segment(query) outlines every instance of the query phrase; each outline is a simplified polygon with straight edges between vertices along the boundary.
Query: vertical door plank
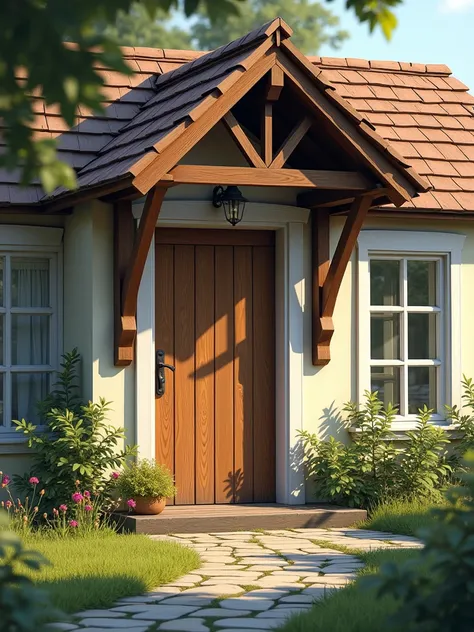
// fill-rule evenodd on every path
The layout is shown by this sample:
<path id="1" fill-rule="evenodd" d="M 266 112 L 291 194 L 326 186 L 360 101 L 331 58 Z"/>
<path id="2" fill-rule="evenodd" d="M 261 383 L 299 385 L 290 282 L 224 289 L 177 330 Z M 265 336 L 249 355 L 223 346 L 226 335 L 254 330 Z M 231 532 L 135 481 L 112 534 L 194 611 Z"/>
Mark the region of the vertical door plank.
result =
<path id="1" fill-rule="evenodd" d="M 214 246 L 196 246 L 195 255 L 195 271 L 196 349 L 195 403 L 196 411 L 196 504 L 214 504 L 214 348 L 214 319 L 215 315 L 214 300 Z"/>
<path id="2" fill-rule="evenodd" d="M 269 247 L 253 247 L 253 346 L 254 360 L 253 371 L 254 407 L 253 411 L 254 425 L 254 502 L 275 502 L 275 333 L 274 327 L 275 299 L 274 249 Z"/>
<path id="3" fill-rule="evenodd" d="M 158 245 L 155 257 L 155 327 L 156 349 L 163 349 L 166 354 L 166 362 L 171 364 L 175 363 L 174 352 L 174 289 L 173 285 L 174 271 L 173 252 L 175 247 L 166 245 Z M 165 464 L 174 474 L 174 375 L 170 372 L 166 373 L 166 389 L 163 397 L 155 400 L 155 457 L 158 463 Z M 169 499 L 168 503 L 174 504 L 174 499 Z"/>
<path id="4" fill-rule="evenodd" d="M 233 427 L 233 367 L 234 333 L 233 272 L 233 248 L 229 246 L 216 246 L 215 251 L 215 503 L 234 503 L 234 485 L 233 474 L 234 470 L 233 453 L 234 436 Z"/>
<path id="5" fill-rule="evenodd" d="M 253 502 L 253 422 L 253 349 L 252 314 L 253 310 L 252 289 L 252 248 L 248 246 L 236 246 L 234 250 L 234 297 L 235 323 L 234 397 L 234 461 L 236 488 L 235 494 L 237 503 Z"/>
<path id="6" fill-rule="evenodd" d="M 176 504 L 194 504 L 195 500 L 195 409 L 194 384 L 195 358 L 194 354 L 195 346 L 194 281 L 194 246 L 175 246 L 174 274 L 175 341 L 175 364 L 176 368 L 175 381 L 175 477 L 177 489 Z"/>

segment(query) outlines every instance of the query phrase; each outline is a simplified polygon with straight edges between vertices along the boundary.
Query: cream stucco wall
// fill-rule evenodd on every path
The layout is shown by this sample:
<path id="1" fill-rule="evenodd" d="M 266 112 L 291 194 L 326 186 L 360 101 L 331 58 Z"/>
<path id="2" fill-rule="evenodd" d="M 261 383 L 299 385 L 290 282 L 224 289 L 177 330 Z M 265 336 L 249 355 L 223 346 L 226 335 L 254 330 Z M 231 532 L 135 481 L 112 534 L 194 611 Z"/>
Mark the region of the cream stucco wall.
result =
<path id="1" fill-rule="evenodd" d="M 97 201 L 77 207 L 66 223 L 64 250 L 64 349 L 69 350 L 76 346 L 82 357 L 81 377 L 84 397 L 97 402 L 101 396 L 111 403 L 110 422 L 115 425 L 125 427 L 128 442 L 133 443 L 135 439 L 134 399 L 134 367 L 123 368 L 115 367 L 113 360 L 114 351 L 113 342 L 114 333 L 113 292 L 113 207 Z"/>

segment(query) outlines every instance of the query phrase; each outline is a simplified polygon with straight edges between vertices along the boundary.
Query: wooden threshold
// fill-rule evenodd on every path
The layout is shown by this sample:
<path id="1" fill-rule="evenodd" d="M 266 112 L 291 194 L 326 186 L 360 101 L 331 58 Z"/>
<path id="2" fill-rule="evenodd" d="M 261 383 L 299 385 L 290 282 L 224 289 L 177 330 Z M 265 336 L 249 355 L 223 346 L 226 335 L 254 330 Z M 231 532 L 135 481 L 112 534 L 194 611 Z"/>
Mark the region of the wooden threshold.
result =
<path id="1" fill-rule="evenodd" d="M 136 533 L 149 534 L 190 533 L 203 533 L 263 529 L 267 530 L 278 529 L 311 528 L 337 528 L 348 527 L 359 521 L 366 519 L 367 514 L 365 510 L 347 508 L 324 504 L 306 505 L 285 505 L 273 504 L 240 504 L 168 506 L 160 516 L 140 516 L 121 514 L 116 514 L 117 520 L 124 530 Z"/>

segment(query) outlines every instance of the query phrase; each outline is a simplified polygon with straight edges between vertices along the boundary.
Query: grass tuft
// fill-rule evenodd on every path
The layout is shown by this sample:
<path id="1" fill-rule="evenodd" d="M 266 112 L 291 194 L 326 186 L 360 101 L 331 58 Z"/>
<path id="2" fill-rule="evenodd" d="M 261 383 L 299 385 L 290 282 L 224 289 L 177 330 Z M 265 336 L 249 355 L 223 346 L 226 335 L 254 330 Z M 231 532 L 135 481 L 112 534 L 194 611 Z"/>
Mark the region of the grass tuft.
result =
<path id="1" fill-rule="evenodd" d="M 416 536 L 419 530 L 430 525 L 435 519 L 429 512 L 435 505 L 426 501 L 418 500 L 407 501 L 399 500 L 395 500 L 380 505 L 371 512 L 369 518 L 365 521 L 357 525 L 360 528 L 413 536 Z"/>
<path id="2" fill-rule="evenodd" d="M 279 632 L 341 632 L 380 632 L 387 629 L 387 619 L 395 610 L 397 603 L 392 597 L 386 596 L 381 598 L 375 595 L 374 591 L 361 586 L 359 579 L 355 583 L 337 591 L 331 591 L 326 599 L 319 601 L 306 613 L 296 615 L 290 619 L 280 628 Z M 419 551 L 409 550 L 395 550 L 391 549 L 357 553 L 367 565 L 359 574 L 363 576 L 376 572 L 383 563 L 391 562 L 398 564 L 419 555 Z M 399 628 L 389 628 L 394 632 L 406 632 Z"/>
<path id="3" fill-rule="evenodd" d="M 25 547 L 39 551 L 51 562 L 52 566 L 45 567 L 40 573 L 30 572 L 32 579 L 43 588 L 50 592 L 54 606 L 67 613 L 71 613 L 86 609 L 110 607 L 117 599 L 127 596 L 139 595 L 147 591 L 172 581 L 178 577 L 199 567 L 201 563 L 199 555 L 191 549 L 173 542 L 155 541 L 141 535 L 115 535 L 95 533 L 90 536 L 73 538 L 45 538 L 40 535 L 33 535 L 25 539 Z"/>

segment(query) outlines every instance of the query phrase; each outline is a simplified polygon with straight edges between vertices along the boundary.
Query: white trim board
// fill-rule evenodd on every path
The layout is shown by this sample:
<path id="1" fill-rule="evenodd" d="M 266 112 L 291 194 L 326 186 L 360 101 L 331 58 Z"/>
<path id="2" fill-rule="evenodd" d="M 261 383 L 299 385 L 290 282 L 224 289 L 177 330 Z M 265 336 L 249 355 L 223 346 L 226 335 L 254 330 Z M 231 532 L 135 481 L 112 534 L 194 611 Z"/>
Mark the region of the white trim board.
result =
<path id="1" fill-rule="evenodd" d="M 365 230 L 360 233 L 358 240 L 358 307 L 357 340 L 358 353 L 357 368 L 357 390 L 359 403 L 363 400 L 363 392 L 370 387 L 370 369 L 367 354 L 370 338 L 370 323 L 367 313 L 370 302 L 369 271 L 369 259 L 375 255 L 392 255 L 408 256 L 419 255 L 444 257 L 446 261 L 446 278 L 444 283 L 446 318 L 445 324 L 446 336 L 445 369 L 446 403 L 461 406 L 461 379 L 462 375 L 461 352 L 461 277 L 462 249 L 466 238 L 464 234 L 421 231 Z M 415 417 L 411 415 L 404 418 L 398 417 L 395 428 L 402 422 L 404 429 L 415 426 Z M 442 416 L 438 414 L 436 421 L 445 421 Z"/>
<path id="2" fill-rule="evenodd" d="M 303 225 L 309 220 L 309 210 L 296 207 L 254 203 L 250 203 L 246 209 L 244 222 L 238 224 L 240 228 L 276 230 L 276 452 L 276 502 L 288 504 L 305 504 L 305 481 L 303 460 L 298 458 L 302 450 L 296 431 L 303 428 L 303 358 L 304 266 Z M 136 433 L 141 457 L 155 458 L 155 409 L 154 376 L 155 372 L 154 291 L 154 245 L 150 249 L 140 287 L 137 310 L 136 379 Z M 215 210 L 209 202 L 172 201 L 164 202 L 157 226 L 217 228 L 236 230 L 227 223 L 221 209 Z M 142 203 L 134 205 L 134 216 L 139 219 L 143 207 Z"/>

